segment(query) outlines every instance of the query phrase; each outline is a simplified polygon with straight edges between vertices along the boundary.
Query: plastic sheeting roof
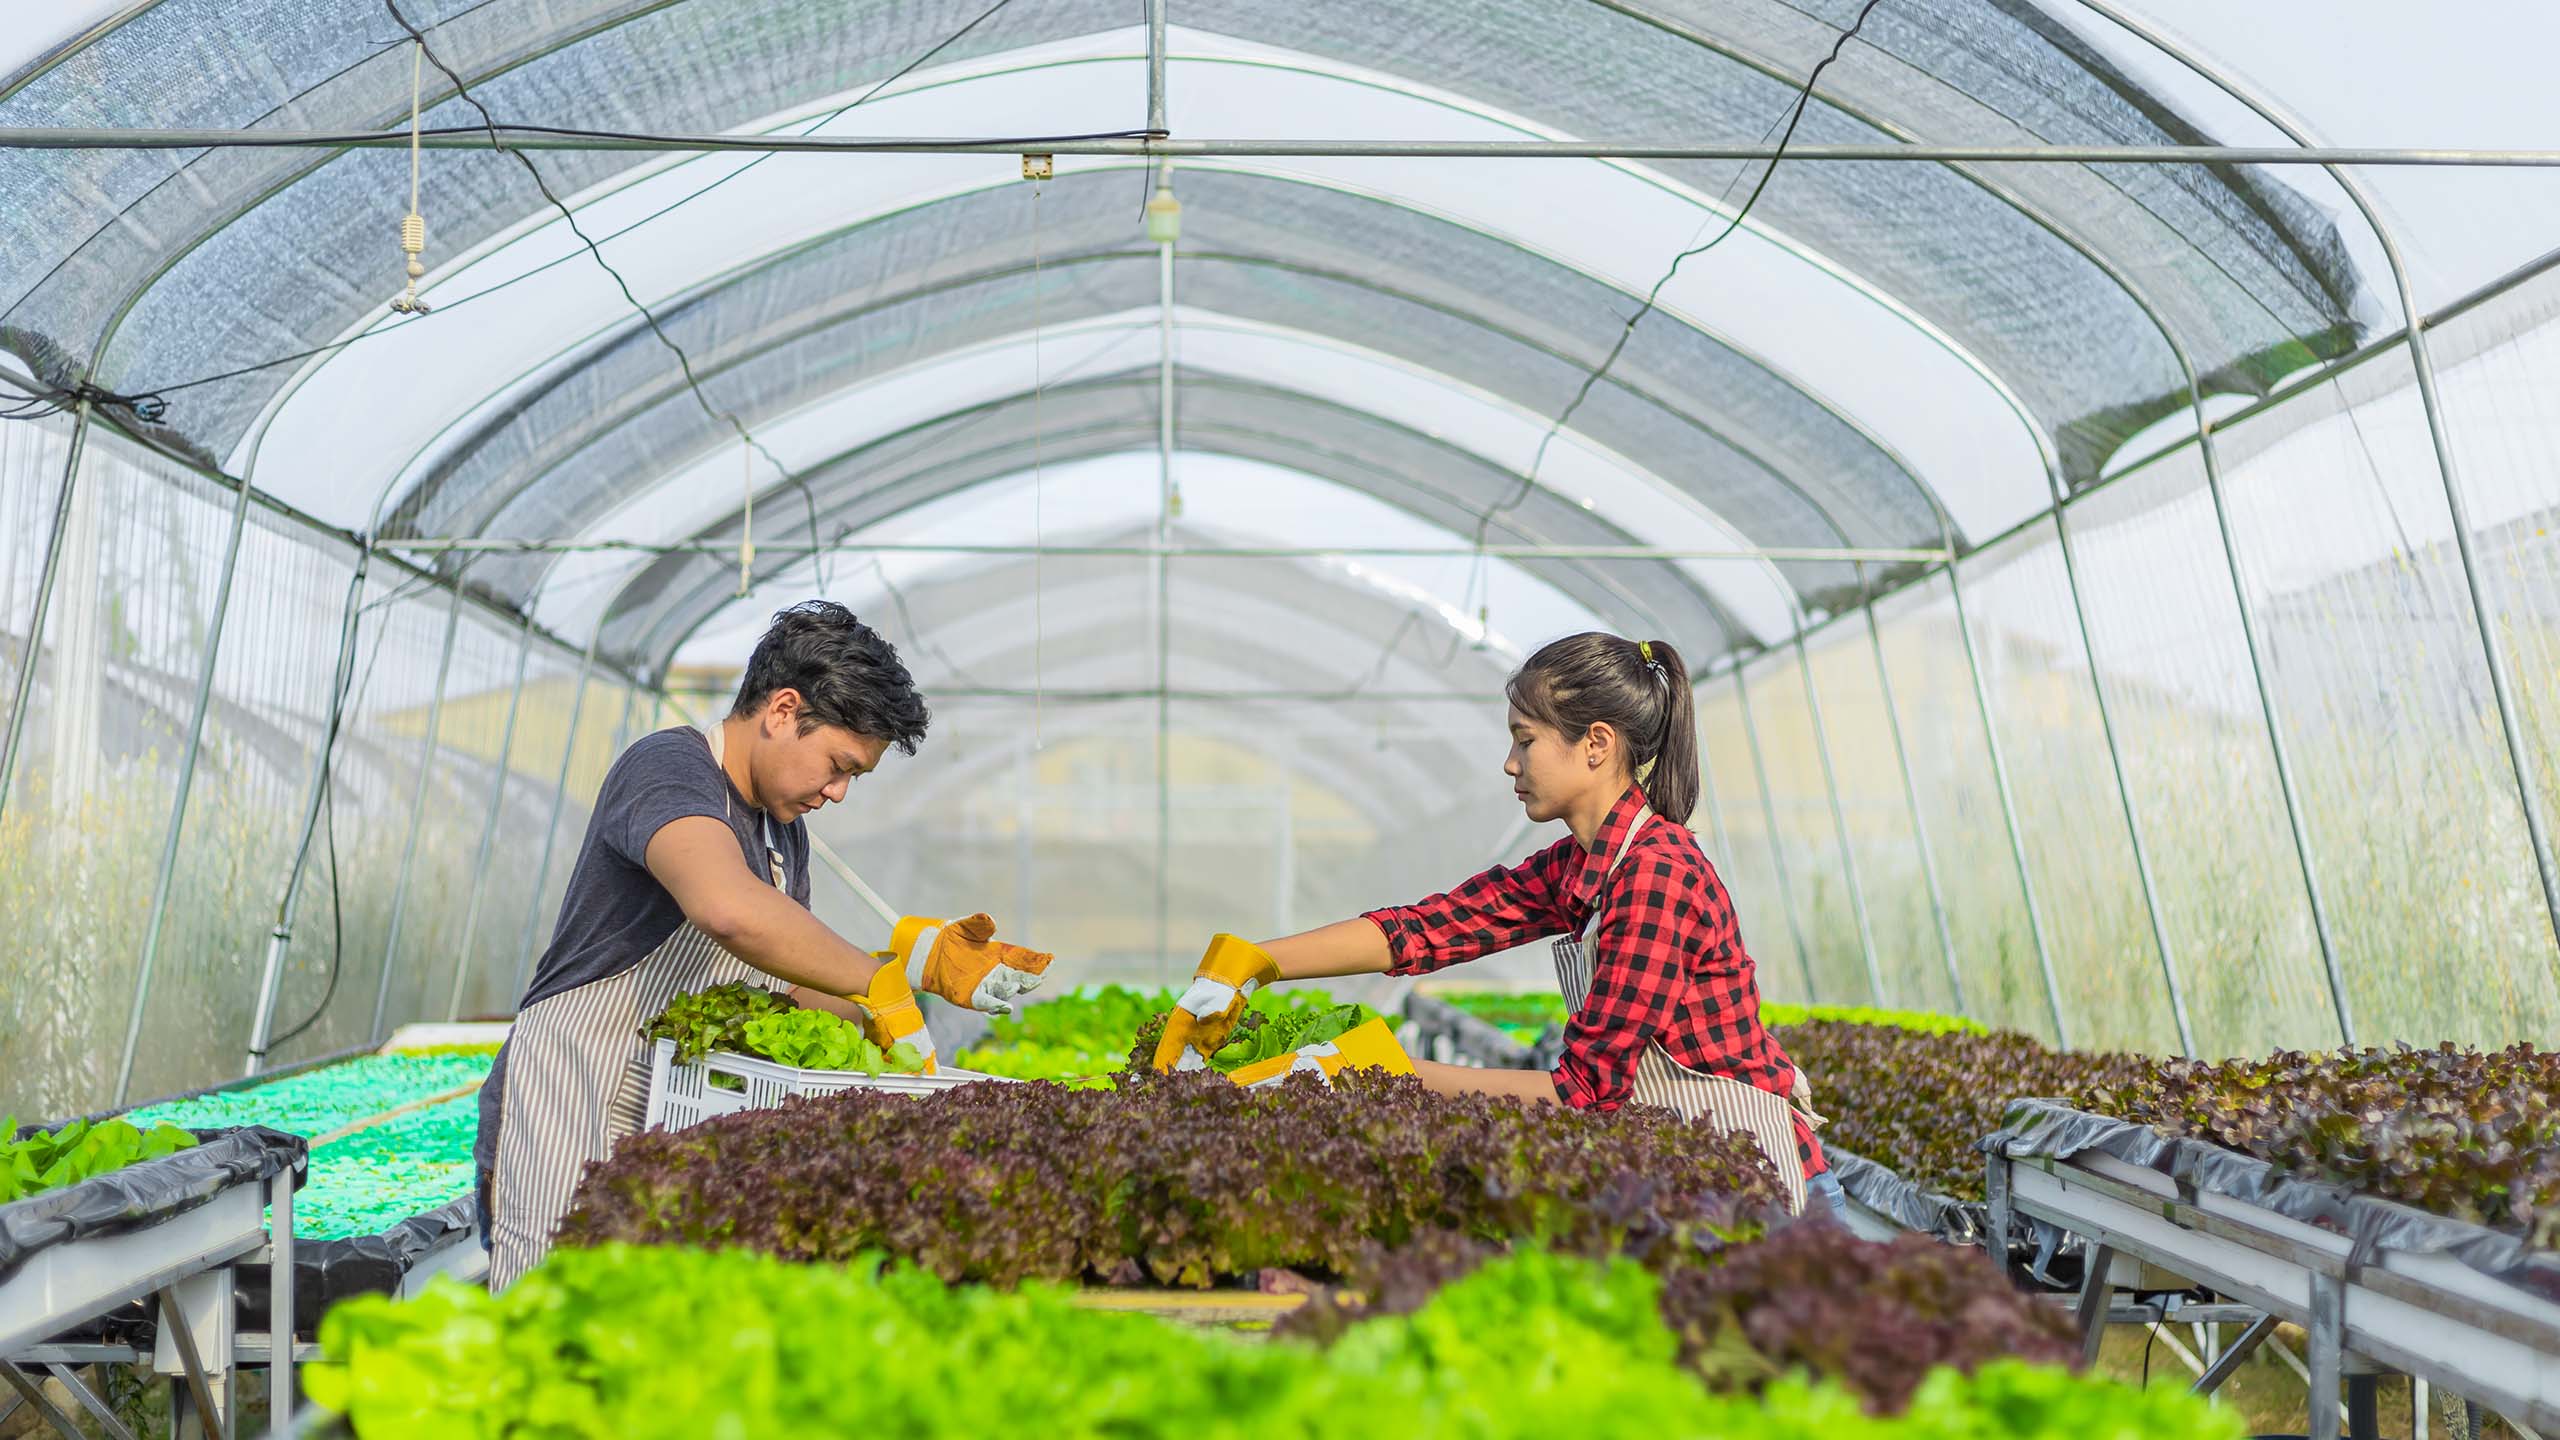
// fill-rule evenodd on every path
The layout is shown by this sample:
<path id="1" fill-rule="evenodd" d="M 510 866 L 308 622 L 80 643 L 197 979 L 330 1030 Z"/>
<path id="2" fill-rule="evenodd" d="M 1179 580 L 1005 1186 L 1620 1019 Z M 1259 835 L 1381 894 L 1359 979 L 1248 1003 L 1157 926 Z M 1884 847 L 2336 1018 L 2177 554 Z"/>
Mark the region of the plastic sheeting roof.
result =
<path id="1" fill-rule="evenodd" d="M 1730 248 L 1676 283 L 1572 425 L 1538 491 L 1490 526 L 1527 542 L 1903 546 L 1980 542 L 2101 471 L 2128 439 L 2180 425 L 2191 366 L 2207 392 L 2248 396 L 2398 320 L 2361 235 L 2320 173 L 2211 167 L 1823 162 L 1785 165 Z M 1182 450 L 1275 464 L 1362 492 L 1463 539 L 1517 482 L 1527 450 L 1485 436 L 1561 408 L 1669 255 L 1742 180 L 1731 163 L 1306 162 L 1182 167 L 1178 346 L 1241 333 L 1270 341 L 1184 362 L 1175 399 Z M 1144 453 L 1153 446 L 1155 370 L 1143 347 L 1062 384 L 951 384 L 944 406 L 897 384 L 963 362 L 1013 369 L 1046 331 L 1152 311 L 1158 297 L 1132 168 L 1066 165 L 1034 204 L 982 159 L 791 160 L 611 245 L 725 409 L 782 433 L 830 538 L 1052 462 Z M 172 392 L 166 436 L 331 519 L 391 535 L 577 538 L 636 521 L 635 500 L 739 447 L 674 379 L 672 358 L 578 260 L 515 293 L 531 324 L 477 306 L 386 327 L 415 332 Z M 1855 0 L 1302 4 L 1173 0 L 1172 122 L 1178 134 L 1447 133 L 1758 142 L 1857 9 Z M 385 325 L 407 169 L 397 152 L 0 151 L 0 342 L 49 381 L 146 391 L 305 351 Z M 821 117 L 969 22 L 981 0 L 842 6 L 799 0 L 403 0 L 487 108 L 508 121 L 638 131 L 760 130 Z M 1798 140 L 2144 144 L 2263 138 L 2226 97 L 2081 6 L 2025 0 L 1887 0 L 1823 80 Z M 158 0 L 109 15 L 0 83 L 0 125 L 391 128 L 406 120 L 411 48 L 377 0 Z M 1125 128 L 1144 113 L 1126 0 L 1016 0 L 836 129 L 911 134 Z M 1831 562 L 1774 566 L 1792 597 L 1771 611 L 1767 567 L 1538 561 L 1527 568 L 1603 621 L 1744 646 L 1887 576 Z M 735 562 L 674 555 L 617 570 L 512 556 L 446 561 L 510 603 L 540 609 L 547 580 L 578 572 L 611 653 L 662 665 L 730 602 Z M 563 253 L 548 205 L 512 159 L 440 150 L 427 163 L 433 291 L 461 296 Z M 738 168 L 736 160 L 543 150 L 535 159 L 552 191 L 615 221 Z M 1387 386 L 1374 404 L 1327 391 L 1346 354 L 1447 392 L 1439 421 Z M 736 507 L 658 506 L 664 541 L 734 536 Z M 757 505 L 768 537 L 800 493 L 766 473 Z M 428 71 L 428 125 L 474 123 Z M 376 454 L 322 443 L 354 426 L 393 432 Z"/>

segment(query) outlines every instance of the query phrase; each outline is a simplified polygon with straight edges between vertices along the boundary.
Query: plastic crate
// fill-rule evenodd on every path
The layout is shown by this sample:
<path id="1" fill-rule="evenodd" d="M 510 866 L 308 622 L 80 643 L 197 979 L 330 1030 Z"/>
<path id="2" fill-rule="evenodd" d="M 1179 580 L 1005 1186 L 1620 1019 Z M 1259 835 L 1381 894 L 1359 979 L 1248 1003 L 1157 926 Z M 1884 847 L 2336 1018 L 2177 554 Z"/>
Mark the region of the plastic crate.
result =
<path id="1" fill-rule="evenodd" d="M 712 1052 L 693 1064 L 675 1064 L 673 1040 L 659 1039 L 654 1043 L 648 1100 L 643 1124 L 646 1129 L 682 1129 L 719 1115 L 776 1106 L 789 1096 L 833 1094 L 856 1089 L 923 1095 L 977 1082 L 1001 1079 L 978 1072 L 944 1067 L 934 1074 L 866 1074 L 862 1072 L 800 1069 L 734 1053 Z M 737 1078 L 744 1088 L 728 1089 L 712 1085 L 713 1074 Z"/>

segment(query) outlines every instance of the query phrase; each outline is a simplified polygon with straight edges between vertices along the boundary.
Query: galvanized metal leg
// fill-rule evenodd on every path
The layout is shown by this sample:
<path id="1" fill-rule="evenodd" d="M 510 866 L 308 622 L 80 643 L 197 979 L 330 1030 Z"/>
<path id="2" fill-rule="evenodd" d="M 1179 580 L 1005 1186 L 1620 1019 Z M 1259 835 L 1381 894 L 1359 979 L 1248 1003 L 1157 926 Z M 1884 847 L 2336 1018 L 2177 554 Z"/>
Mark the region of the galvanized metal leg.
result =
<path id="1" fill-rule="evenodd" d="M 396 966 L 426 795 L 433 774 L 441 717 L 463 602 L 463 591 L 457 585 L 452 591 L 438 669 L 415 786 L 400 871 L 397 878 L 376 999 L 369 1031 L 370 1043 L 379 1044 L 383 1038 L 390 985 Z"/>
<path id="2" fill-rule="evenodd" d="M 2102 1244 L 2093 1246 L 2088 1253 L 2075 1313 L 2081 1351 L 2081 1365 L 2084 1370 L 2094 1365 L 2102 1345 L 2112 1294 L 2109 1275 L 2114 1254 L 2113 1248 Z"/>
<path id="3" fill-rule="evenodd" d="M 65 469 L 35 597 L 24 660 L 17 682 L 4 745 L 0 743 L 0 814 L 5 814 L 11 795 L 49 614 L 92 416 L 91 403 L 83 399 L 77 406 Z"/>
<path id="4" fill-rule="evenodd" d="M 5 1379 L 18 1394 L 22 1403 L 30 1406 L 65 1440 L 87 1440 L 76 1423 L 45 1396 L 38 1384 L 27 1379 L 15 1364 L 0 1360 L 0 1379 Z"/>
<path id="5" fill-rule="evenodd" d="M 1820 988 L 1816 980 L 1801 920 L 1795 909 L 1770 783 L 1750 706 L 1744 665 L 1738 663 L 1732 671 L 1743 725 L 1758 784 L 1772 858 L 1791 935 L 1798 956 L 1809 1003 L 1820 1003 Z"/>
<path id="6" fill-rule="evenodd" d="M 477 927 L 487 880 L 487 869 L 508 783 L 511 777 L 511 749 L 533 637 L 531 615 L 526 614 L 513 685 L 496 756 L 494 781 L 474 864 L 473 879 L 445 1018 L 450 1023 L 458 1018 L 462 995 L 472 968 Z"/>
<path id="7" fill-rule="evenodd" d="M 182 1373 L 185 1397 L 191 1401 L 207 1434 L 218 1440 L 229 1440 L 230 1420 L 218 1397 L 178 1288 L 170 1287 L 158 1291 L 160 1330 L 174 1343 Z M 209 1272 L 223 1277 L 222 1304 L 228 1305 L 229 1272 Z"/>
<path id="8" fill-rule="evenodd" d="M 2251 1357 L 2274 1331 L 2279 1322 L 2274 1315 L 2263 1315 L 2250 1323 L 2230 1345 L 2221 1349 L 2202 1376 L 2191 1386 L 2190 1394 L 2211 1395 Z"/>
<path id="9" fill-rule="evenodd" d="M 2089 666 L 2091 684 L 2129 838 L 2138 879 L 2172 1007 L 2182 1053 L 2191 1058 L 2195 1052 L 2176 973 L 2173 952 L 2160 909 L 2157 890 L 2138 813 L 2130 791 L 2101 666 L 2088 623 L 2067 516 L 2067 500 L 2058 477 L 2052 482 L 2057 504 L 2052 512 L 2074 616 Z"/>
<path id="10" fill-rule="evenodd" d="M 1869 978 L 1873 1003 L 1881 1007 L 1890 1003 L 1882 979 L 1869 914 L 1846 823 L 1823 714 L 1799 614 L 1794 639 L 1802 685 L 1806 698 L 1854 917 Z"/>
<path id="11" fill-rule="evenodd" d="M 75 1399 L 113 1440 L 135 1440 L 133 1433 L 106 1403 L 81 1377 L 72 1365 L 50 1362 L 45 1368 Z"/>
<path id="12" fill-rule="evenodd" d="M 325 718 L 313 762 L 295 857 L 278 900 L 276 921 L 271 930 L 243 1068 L 243 1076 L 253 1076 L 263 1069 L 272 1041 L 275 1011 L 280 996 L 282 969 L 292 938 L 302 883 L 333 767 L 334 724 Z M 369 546 L 359 551 L 343 612 L 339 657 L 332 675 L 329 705 L 333 717 L 345 700 L 355 664 L 355 649 L 363 590 L 371 553 Z"/>
<path id="13" fill-rule="evenodd" d="M 575 754 L 575 741 L 592 672 L 597 640 L 592 635 L 581 663 L 555 786 L 555 795 L 536 870 L 522 930 L 522 941 L 513 992 L 519 1000 L 527 991 L 540 916 L 561 815 L 565 807 L 567 781 Z"/>
<path id="14" fill-rule="evenodd" d="M 164 933 L 173 880 L 194 779 L 203 749 L 203 731 L 209 710 L 252 492 L 244 479 L 237 486 L 222 573 L 206 633 L 187 739 L 171 804 L 169 820 L 157 874 L 149 922 L 140 959 L 119 1068 L 115 1102 L 121 1106 L 129 1097 L 151 982 Z"/>
<path id="15" fill-rule="evenodd" d="M 1912 823 L 1916 846 L 1954 1008 L 1958 1015 L 1971 1015 L 1956 960 L 1950 925 L 1905 738 L 1900 724 L 1872 599 L 1862 607 L 1878 676 L 1880 694 Z"/>
<path id="16" fill-rule="evenodd" d="M 2030 929 L 2030 936 L 2048 1001 L 2057 1047 L 2070 1048 L 2070 1034 L 2059 997 L 2059 988 L 1999 734 L 1998 725 L 1964 605 L 1960 569 L 1951 563 L 1946 569 L 1952 605 L 1984 731 L 1992 771 Z"/>
<path id="17" fill-rule="evenodd" d="M 295 1397 L 294 1339 L 297 1323 L 295 1296 L 294 1176 L 290 1168 L 271 1178 L 269 1185 L 271 1239 L 269 1276 L 270 1286 L 269 1306 L 271 1336 L 269 1382 L 269 1429 L 272 1440 L 284 1440 L 290 1433 Z"/>
<path id="18" fill-rule="evenodd" d="M 2343 1368 L 2343 1308 L 2345 1292 L 2343 1282 L 2336 1276 L 2315 1272 L 2310 1276 L 2309 1323 L 2305 1358 L 2309 1371 L 2309 1419 L 2305 1433 L 2309 1440 L 2327 1440 L 2340 1434 L 2340 1385 Z"/>

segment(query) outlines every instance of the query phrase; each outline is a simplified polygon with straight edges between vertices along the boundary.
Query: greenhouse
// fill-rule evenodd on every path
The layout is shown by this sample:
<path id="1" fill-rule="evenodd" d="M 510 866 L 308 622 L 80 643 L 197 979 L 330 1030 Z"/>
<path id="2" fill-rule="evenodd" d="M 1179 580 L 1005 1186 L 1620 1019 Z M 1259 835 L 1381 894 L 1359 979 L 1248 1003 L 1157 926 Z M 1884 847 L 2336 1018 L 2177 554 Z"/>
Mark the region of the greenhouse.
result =
<path id="1" fill-rule="evenodd" d="M 627 1436 L 1718 1435 L 2560 1437 L 2560 360 L 2560 134 L 2549 99 L 2550 7 L 2101 0 L 55 0 L 0 23 L 0 1117 L 0 1435 Z"/>

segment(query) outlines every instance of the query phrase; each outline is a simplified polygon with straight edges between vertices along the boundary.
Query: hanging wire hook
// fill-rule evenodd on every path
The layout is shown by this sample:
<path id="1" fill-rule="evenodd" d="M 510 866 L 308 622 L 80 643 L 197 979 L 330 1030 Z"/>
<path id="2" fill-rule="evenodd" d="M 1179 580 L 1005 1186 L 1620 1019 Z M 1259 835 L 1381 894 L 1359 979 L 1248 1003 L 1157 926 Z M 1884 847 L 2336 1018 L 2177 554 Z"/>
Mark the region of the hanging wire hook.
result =
<path id="1" fill-rule="evenodd" d="M 407 256 L 405 267 L 407 281 L 403 295 L 389 304 L 393 311 L 405 314 L 425 314 L 430 307 L 417 299 L 417 282 L 426 273 L 421 258 L 425 246 L 426 228 L 420 209 L 421 170 L 420 149 L 420 122 L 424 44 L 413 41 L 413 74 L 411 130 L 411 193 L 409 211 L 401 223 L 401 247 Z"/>

